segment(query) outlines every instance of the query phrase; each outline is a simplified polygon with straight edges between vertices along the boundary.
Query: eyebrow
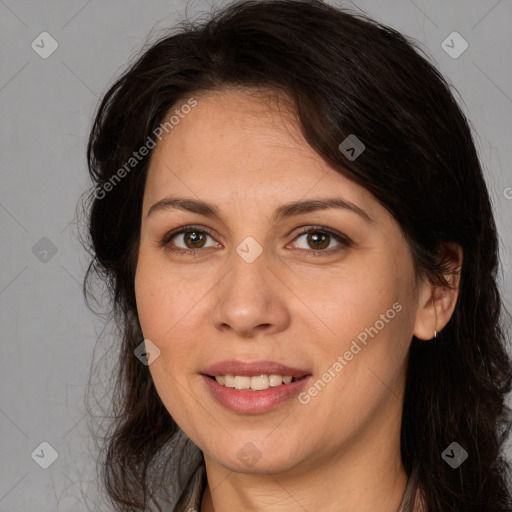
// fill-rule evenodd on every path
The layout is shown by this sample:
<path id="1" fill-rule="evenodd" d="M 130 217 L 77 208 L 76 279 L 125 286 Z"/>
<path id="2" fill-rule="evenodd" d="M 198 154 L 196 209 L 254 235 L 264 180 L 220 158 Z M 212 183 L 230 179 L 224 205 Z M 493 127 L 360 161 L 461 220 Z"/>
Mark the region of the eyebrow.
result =
<path id="1" fill-rule="evenodd" d="M 297 215 L 332 208 L 336 208 L 348 210 L 360 216 L 364 220 L 369 223 L 375 223 L 368 213 L 353 203 L 341 198 L 336 197 L 332 198 L 323 198 L 308 200 L 298 201 L 286 204 L 279 207 L 273 213 L 272 220 L 275 222 Z M 150 207 L 147 216 L 148 217 L 157 211 L 164 211 L 170 209 L 176 209 L 199 214 L 211 217 L 220 217 L 220 211 L 218 207 L 213 204 L 201 200 L 171 197 L 167 197 L 158 201 Z"/>

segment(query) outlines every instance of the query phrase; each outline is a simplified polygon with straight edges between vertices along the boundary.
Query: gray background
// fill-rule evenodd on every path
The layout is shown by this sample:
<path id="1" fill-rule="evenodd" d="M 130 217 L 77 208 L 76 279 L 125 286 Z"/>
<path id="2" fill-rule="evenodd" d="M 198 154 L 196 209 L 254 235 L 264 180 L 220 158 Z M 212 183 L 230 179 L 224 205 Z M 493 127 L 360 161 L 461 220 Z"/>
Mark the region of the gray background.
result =
<path id="1" fill-rule="evenodd" d="M 119 0 L 59 1 L 0 0 L 0 52 L 1 164 L 0 215 L 1 236 L 0 311 L 2 338 L 0 405 L 0 511 L 84 511 L 88 508 L 106 510 L 95 490 L 94 449 L 88 432 L 84 393 L 92 361 L 99 361 L 112 345 L 111 327 L 103 331 L 103 340 L 93 355 L 93 349 L 104 324 L 84 307 L 81 283 L 88 259 L 76 237 L 77 223 L 73 210 L 81 193 L 90 185 L 86 169 L 85 154 L 86 138 L 98 100 L 153 30 L 156 35 L 179 19 L 227 2 L 160 0 L 148 2 Z M 359 1 L 353 3 L 371 16 L 419 40 L 460 94 L 463 108 L 474 126 L 501 236 L 502 271 L 500 277 L 508 309 L 512 295 L 511 254 L 512 184 L 512 146 L 511 133 L 512 95 L 511 36 L 512 0 Z M 60 46 L 49 58 L 43 60 L 30 45 L 43 31 L 49 32 Z M 470 44 L 467 50 L 455 60 L 446 53 L 440 43 L 455 30 Z M 58 457 L 48 470 L 40 468 L 30 455 L 45 440 L 58 452 Z M 57 252 L 43 253 L 49 242 L 42 237 L 50 239 Z M 106 403 L 99 398 L 95 414 Z"/>

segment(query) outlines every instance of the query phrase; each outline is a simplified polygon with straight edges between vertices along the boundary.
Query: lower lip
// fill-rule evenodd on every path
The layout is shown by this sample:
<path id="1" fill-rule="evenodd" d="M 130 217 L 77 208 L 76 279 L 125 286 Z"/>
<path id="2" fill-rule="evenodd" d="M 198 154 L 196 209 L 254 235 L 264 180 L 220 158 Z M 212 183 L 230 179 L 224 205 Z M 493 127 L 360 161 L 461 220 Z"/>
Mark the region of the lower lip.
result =
<path id="1" fill-rule="evenodd" d="M 218 384 L 215 379 L 202 375 L 204 381 L 213 396 L 220 404 L 229 409 L 236 412 L 248 414 L 257 414 L 266 412 L 276 408 L 284 402 L 299 394 L 301 390 L 305 386 L 312 376 L 310 375 L 288 384 L 284 384 L 263 390 L 248 391 L 244 390 L 238 390 Z"/>

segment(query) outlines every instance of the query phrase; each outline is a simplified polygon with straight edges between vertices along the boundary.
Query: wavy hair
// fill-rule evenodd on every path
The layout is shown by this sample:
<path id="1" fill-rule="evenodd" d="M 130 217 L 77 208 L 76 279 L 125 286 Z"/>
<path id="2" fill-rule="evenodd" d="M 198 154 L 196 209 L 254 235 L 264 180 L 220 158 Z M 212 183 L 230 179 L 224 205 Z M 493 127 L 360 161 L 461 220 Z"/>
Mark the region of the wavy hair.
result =
<path id="1" fill-rule="evenodd" d="M 319 0 L 251 0 L 232 3 L 202 20 L 181 22 L 174 30 L 145 48 L 105 93 L 96 113 L 87 148 L 89 172 L 94 184 L 83 204 L 87 214 L 87 248 L 92 257 L 84 281 L 84 293 L 88 305 L 94 275 L 106 286 L 111 307 L 108 316 L 117 324 L 119 357 L 115 367 L 109 433 L 105 435 L 101 459 L 101 480 L 116 511 L 141 511 L 173 502 L 173 512 L 183 512 L 198 504 L 205 486 L 204 458 L 178 427 L 160 400 L 148 369 L 133 354 L 143 337 L 137 315 L 134 288 L 143 193 L 151 150 L 127 172 L 126 163 L 153 136 L 170 111 L 198 93 L 230 87 L 285 93 L 294 107 L 297 121 L 308 144 L 336 170 L 370 191 L 400 225 L 410 249 L 417 276 L 431 281 L 433 285 L 449 285 L 443 277 L 453 259 L 448 244 L 458 243 L 464 251 L 458 299 L 451 321 L 434 341 L 411 340 L 401 431 L 401 456 L 407 474 L 415 474 L 429 512 L 511 512 L 510 466 L 503 450 L 511 429 L 511 415 L 505 401 L 512 388 L 512 362 L 507 350 L 510 321 L 498 288 L 498 239 L 492 206 L 468 121 L 453 96 L 450 87 L 417 42 L 359 12 L 334 7 Z M 440 453 L 455 440 L 469 453 L 467 460 L 455 470 L 445 463 Z M 355 134 L 367 147 L 358 159 L 350 162 L 337 147 L 350 134 Z"/>

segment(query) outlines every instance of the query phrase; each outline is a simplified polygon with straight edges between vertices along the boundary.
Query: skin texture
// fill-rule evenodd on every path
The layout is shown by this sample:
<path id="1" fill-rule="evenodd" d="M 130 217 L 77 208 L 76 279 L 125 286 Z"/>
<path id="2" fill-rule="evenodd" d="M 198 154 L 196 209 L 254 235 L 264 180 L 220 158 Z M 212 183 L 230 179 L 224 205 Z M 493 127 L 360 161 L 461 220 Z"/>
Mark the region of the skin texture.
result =
<path id="1" fill-rule="evenodd" d="M 435 288 L 415 276 L 411 254 L 398 224 L 367 190 L 332 169 L 305 142 L 284 97 L 229 88 L 194 96 L 199 103 L 159 143 L 152 154 L 143 201 L 140 244 L 135 283 L 138 312 L 144 336 L 158 346 L 161 354 L 149 367 L 161 400 L 180 427 L 205 454 L 208 483 L 200 511 L 264 510 L 383 511 L 395 512 L 401 500 L 407 480 L 399 455 L 400 427 L 407 357 L 412 335 L 428 341 L 449 322 L 457 297 L 457 276 L 447 276 L 455 289 Z M 254 415 L 234 413 L 213 400 L 199 373 L 212 363 L 227 359 L 250 361 L 267 359 L 310 371 L 316 382 L 361 333 L 374 324 L 397 302 L 402 308 L 307 405 L 293 398 L 272 411 Z M 297 200 L 338 197 L 356 204 L 374 220 L 369 222 L 350 210 L 333 208 L 304 213 L 273 223 L 273 209 Z M 191 224 L 211 229 L 212 235 L 203 232 L 204 246 L 193 255 L 170 252 L 160 241 L 173 230 Z M 221 214 L 217 218 L 176 209 L 158 210 L 147 216 L 150 206 L 168 196 L 203 200 L 216 204 Z M 348 247 L 330 236 L 320 250 L 298 228 L 310 226 L 313 233 L 324 233 L 314 226 L 329 227 L 353 241 Z M 250 264 L 235 249 L 248 235 L 256 239 L 263 252 Z M 236 455 L 248 442 L 256 446 L 262 458 L 250 468 Z M 180 233 L 167 244 L 181 250 L 195 246 Z M 310 256 L 315 249 L 325 254 Z"/>

